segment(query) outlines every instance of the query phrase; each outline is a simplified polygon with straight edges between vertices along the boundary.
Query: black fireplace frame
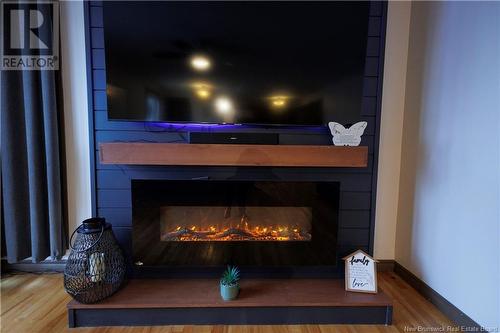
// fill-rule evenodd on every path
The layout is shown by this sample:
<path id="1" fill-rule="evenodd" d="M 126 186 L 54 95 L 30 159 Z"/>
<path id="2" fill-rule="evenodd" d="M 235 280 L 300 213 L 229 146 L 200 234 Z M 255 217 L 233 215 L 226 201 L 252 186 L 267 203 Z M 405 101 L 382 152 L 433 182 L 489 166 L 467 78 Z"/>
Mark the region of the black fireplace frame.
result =
<path id="1" fill-rule="evenodd" d="M 132 209 L 133 213 L 132 238 L 132 252 L 134 264 L 134 271 L 138 274 L 151 269 L 158 271 L 158 275 L 169 277 L 173 276 L 194 275 L 208 277 L 218 277 L 226 265 L 238 265 L 246 276 L 299 277 L 310 277 L 337 276 L 340 260 L 336 245 L 339 228 L 338 222 L 339 204 L 339 182 L 328 182 L 260 181 L 236 181 L 232 179 L 221 181 L 199 180 L 178 181 L 132 180 Z M 249 205 L 260 205 L 264 202 L 277 207 L 284 205 L 306 206 L 311 208 L 311 241 L 187 241 L 165 241 L 160 239 L 161 228 L 160 223 L 161 207 L 172 205 L 189 206 L 193 203 L 209 207 L 215 205 L 227 204 L 227 195 L 249 195 L 244 200 L 250 200 Z"/>

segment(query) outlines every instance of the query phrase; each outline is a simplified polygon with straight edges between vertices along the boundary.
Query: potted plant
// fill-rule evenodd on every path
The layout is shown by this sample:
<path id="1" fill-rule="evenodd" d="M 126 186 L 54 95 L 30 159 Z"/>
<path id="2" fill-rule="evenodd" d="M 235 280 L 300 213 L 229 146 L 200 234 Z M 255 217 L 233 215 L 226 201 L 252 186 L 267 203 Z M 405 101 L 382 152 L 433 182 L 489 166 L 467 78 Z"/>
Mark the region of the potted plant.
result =
<path id="1" fill-rule="evenodd" d="M 222 298 L 226 301 L 230 300 L 234 300 L 238 296 L 239 290 L 239 282 L 238 284 L 240 274 L 239 269 L 235 266 L 228 266 L 222 276 L 220 280 L 220 293 Z"/>

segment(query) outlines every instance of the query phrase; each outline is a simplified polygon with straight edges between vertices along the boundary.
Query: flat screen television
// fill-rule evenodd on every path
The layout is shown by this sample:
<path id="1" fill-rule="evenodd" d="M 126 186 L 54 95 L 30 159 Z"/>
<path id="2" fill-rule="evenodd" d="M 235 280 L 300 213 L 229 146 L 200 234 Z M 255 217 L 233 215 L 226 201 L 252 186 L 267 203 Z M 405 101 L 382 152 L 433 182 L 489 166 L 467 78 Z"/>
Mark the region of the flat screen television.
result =
<path id="1" fill-rule="evenodd" d="M 323 125 L 330 121 L 349 123 L 359 121 L 361 109 L 368 26 L 369 2 L 213 2 L 105 1 L 103 5 L 108 111 L 108 119 L 115 120 L 167 122 L 256 124 L 265 125 Z"/>

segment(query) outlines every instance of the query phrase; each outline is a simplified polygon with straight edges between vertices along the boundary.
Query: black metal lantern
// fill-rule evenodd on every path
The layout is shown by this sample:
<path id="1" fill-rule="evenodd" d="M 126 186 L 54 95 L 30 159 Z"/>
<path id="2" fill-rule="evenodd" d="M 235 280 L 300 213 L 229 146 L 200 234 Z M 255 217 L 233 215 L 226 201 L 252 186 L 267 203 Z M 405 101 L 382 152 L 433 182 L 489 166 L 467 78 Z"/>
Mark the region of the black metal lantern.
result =
<path id="1" fill-rule="evenodd" d="M 82 303 L 95 303 L 111 295 L 118 290 L 124 280 L 126 268 L 123 254 L 115 238 L 110 224 L 106 222 L 104 218 L 91 218 L 86 220 L 75 230 L 71 236 L 70 241 L 71 252 L 67 261 L 64 274 L 64 286 L 66 291 L 76 300 Z M 73 246 L 71 241 L 76 232 L 77 235 Z"/>

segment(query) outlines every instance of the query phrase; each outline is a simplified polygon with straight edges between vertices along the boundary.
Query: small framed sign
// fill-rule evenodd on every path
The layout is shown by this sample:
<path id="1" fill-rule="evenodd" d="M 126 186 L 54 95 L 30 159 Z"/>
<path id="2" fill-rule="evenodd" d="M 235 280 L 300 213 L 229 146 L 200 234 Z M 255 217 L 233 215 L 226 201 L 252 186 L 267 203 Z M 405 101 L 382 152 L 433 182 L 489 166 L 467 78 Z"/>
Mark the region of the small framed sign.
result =
<path id="1" fill-rule="evenodd" d="M 345 262 L 345 288 L 347 291 L 368 293 L 378 293 L 377 284 L 377 279 L 376 260 L 361 250 L 358 250 L 343 258 Z"/>

